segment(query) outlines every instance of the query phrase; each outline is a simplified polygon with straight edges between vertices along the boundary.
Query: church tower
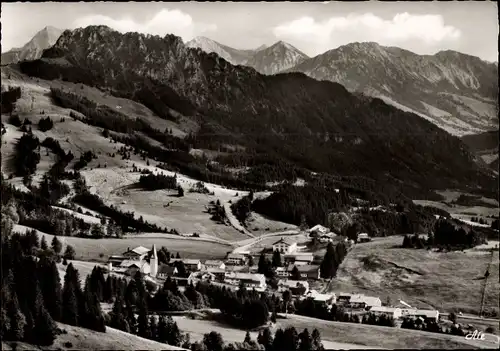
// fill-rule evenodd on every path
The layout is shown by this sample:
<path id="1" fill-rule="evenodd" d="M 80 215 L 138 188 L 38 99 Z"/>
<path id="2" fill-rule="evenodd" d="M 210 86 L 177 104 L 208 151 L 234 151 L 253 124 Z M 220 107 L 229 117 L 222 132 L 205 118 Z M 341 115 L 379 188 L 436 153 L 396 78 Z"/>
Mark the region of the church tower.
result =
<path id="1" fill-rule="evenodd" d="M 150 259 L 150 276 L 152 277 L 156 277 L 158 270 L 158 260 L 156 246 L 157 245 L 153 244 L 153 250 L 152 256 Z"/>

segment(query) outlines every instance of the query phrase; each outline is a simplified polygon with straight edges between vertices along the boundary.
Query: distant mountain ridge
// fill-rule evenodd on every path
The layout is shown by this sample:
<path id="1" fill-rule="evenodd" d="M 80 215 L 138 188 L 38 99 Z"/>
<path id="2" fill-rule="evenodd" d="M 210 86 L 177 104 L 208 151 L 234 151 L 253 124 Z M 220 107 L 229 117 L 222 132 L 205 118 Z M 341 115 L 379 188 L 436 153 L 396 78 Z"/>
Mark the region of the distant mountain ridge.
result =
<path id="1" fill-rule="evenodd" d="M 36 33 L 34 37 L 27 43 L 23 47 L 11 49 L 11 50 L 1 54 L 1 63 L 2 65 L 14 63 L 25 60 L 34 60 L 40 58 L 44 50 L 54 45 L 62 33 L 64 31 L 51 26 L 47 26 L 40 31 Z"/>
<path id="2" fill-rule="evenodd" d="M 493 189 L 498 186 L 490 171 L 477 167 L 475 157 L 461 141 L 414 114 L 406 113 L 386 104 L 382 100 L 351 94 L 340 84 L 312 79 L 301 73 L 262 75 L 250 68 L 231 64 L 214 53 L 208 54 L 199 49 L 188 48 L 179 37 L 168 35 L 163 37 L 131 33 L 121 34 L 104 26 L 91 26 L 71 31 L 65 31 L 53 47 L 45 51 L 40 60 L 22 62 L 19 67 L 23 73 L 45 79 L 61 79 L 111 89 L 115 95 L 139 101 L 162 117 L 168 109 L 174 109 L 199 125 L 195 140 L 197 148 L 213 148 L 219 145 L 241 145 L 246 152 L 242 156 L 253 160 L 263 157 L 276 162 L 285 162 L 316 172 L 324 172 L 340 176 L 359 177 L 387 184 L 397 184 L 398 188 L 420 195 L 430 188 L 468 187 L 480 184 L 483 189 Z"/>
<path id="3" fill-rule="evenodd" d="M 308 56 L 303 53 L 298 49 L 287 43 L 280 41 L 270 46 L 262 45 L 254 50 L 240 50 L 232 48 L 205 37 L 197 37 L 186 43 L 186 46 L 192 48 L 199 48 L 208 53 L 215 53 L 229 62 L 234 65 L 245 65 L 256 69 L 259 73 L 266 74 L 275 74 L 292 67 L 304 61 Z"/>
<path id="4" fill-rule="evenodd" d="M 333 81 L 342 84 L 350 91 L 355 91 L 379 98 L 401 109 L 416 113 L 455 135 L 473 134 L 498 129 L 498 64 L 486 62 L 476 57 L 449 50 L 439 52 L 434 55 L 421 55 L 396 47 L 385 47 L 373 42 L 347 44 L 304 61 L 285 72 L 302 72 L 315 79 Z"/>

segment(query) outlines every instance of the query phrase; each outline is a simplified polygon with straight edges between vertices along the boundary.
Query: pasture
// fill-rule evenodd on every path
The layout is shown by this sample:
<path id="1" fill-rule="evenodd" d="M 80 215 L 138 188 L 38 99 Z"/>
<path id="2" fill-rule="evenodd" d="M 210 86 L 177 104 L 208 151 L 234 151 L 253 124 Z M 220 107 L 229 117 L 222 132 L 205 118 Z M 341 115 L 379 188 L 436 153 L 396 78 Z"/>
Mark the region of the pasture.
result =
<path id="1" fill-rule="evenodd" d="M 394 303 L 400 299 L 414 306 L 423 308 L 430 307 L 437 309 L 443 312 L 460 311 L 467 313 L 477 314 L 480 308 L 483 280 L 481 280 L 492 257 L 490 251 L 483 251 L 479 249 L 462 252 L 437 252 L 433 251 L 401 248 L 403 236 L 393 236 L 384 238 L 375 238 L 372 242 L 355 245 L 340 266 L 337 275 L 337 279 L 332 281 L 331 287 L 332 291 L 357 292 L 378 296 L 384 301 L 388 298 Z M 498 251 L 494 253 L 485 295 L 485 309 L 498 311 L 500 284 L 497 278 L 499 273 L 499 258 Z"/>

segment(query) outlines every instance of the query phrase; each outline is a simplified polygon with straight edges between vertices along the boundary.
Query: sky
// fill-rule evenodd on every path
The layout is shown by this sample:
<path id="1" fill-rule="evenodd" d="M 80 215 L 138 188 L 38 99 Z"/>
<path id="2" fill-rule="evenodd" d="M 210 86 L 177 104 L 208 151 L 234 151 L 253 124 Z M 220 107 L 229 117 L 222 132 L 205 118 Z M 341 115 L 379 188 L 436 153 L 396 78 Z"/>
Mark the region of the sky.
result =
<path id="1" fill-rule="evenodd" d="M 33 3 L 1 3 L 2 52 L 24 45 L 40 30 L 46 26 L 67 29 L 103 24 L 121 32 L 140 32 L 163 36 L 167 34 L 179 35 L 186 42 L 197 36 L 205 36 L 218 42 L 237 49 L 252 49 L 264 45 L 270 45 L 280 40 L 290 43 L 308 55 L 313 56 L 352 42 L 376 42 L 385 46 L 396 46 L 421 54 L 433 54 L 442 50 L 454 50 L 479 57 L 489 61 L 498 61 L 498 14 L 496 2 L 380 2 L 376 1 L 358 2 L 255 2 L 251 3 L 233 2 L 169 2 L 134 3 L 90 2 L 71 3 L 55 2 Z"/>

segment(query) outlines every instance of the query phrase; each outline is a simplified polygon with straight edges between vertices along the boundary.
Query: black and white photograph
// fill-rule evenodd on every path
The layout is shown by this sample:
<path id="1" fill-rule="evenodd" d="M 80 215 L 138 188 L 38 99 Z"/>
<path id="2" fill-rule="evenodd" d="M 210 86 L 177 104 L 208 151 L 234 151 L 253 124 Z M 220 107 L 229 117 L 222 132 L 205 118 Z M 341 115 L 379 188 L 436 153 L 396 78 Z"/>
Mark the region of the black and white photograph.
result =
<path id="1" fill-rule="evenodd" d="M 410 349 L 500 349 L 499 211 L 499 91 L 498 74 L 499 8 L 495 1 L 371 1 L 251 2 L 1 2 L 1 350 L 171 350 L 216 351 L 249 350 L 274 351 Z"/>

